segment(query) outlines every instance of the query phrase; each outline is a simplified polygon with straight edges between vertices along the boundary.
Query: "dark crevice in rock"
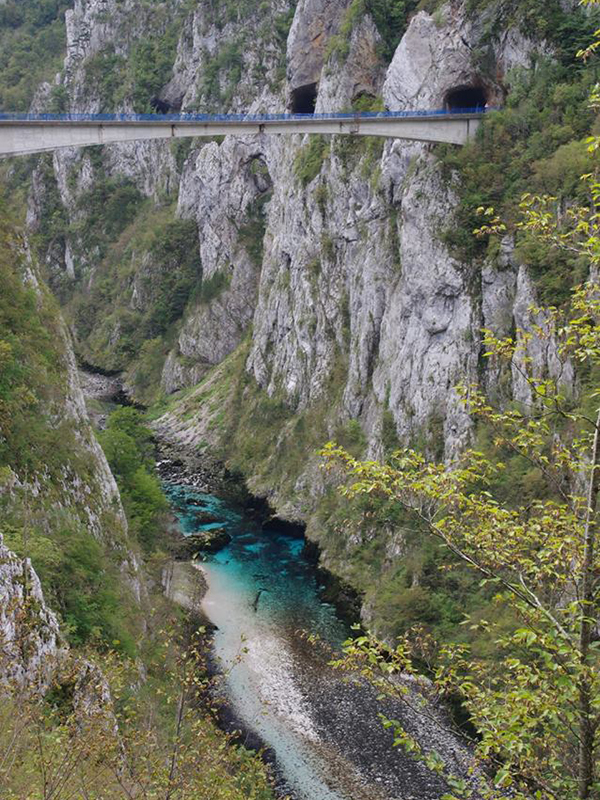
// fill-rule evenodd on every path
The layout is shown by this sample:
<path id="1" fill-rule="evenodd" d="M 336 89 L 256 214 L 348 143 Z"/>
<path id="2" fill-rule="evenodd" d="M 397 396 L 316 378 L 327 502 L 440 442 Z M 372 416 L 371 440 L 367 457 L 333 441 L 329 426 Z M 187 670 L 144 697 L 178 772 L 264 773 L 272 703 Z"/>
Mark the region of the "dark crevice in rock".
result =
<path id="1" fill-rule="evenodd" d="M 275 531 L 293 536 L 304 536 L 305 532 L 305 527 L 303 524 L 283 519 L 276 516 L 272 516 L 262 523 L 262 529 L 265 531 Z"/>
<path id="2" fill-rule="evenodd" d="M 317 543 L 309 539 L 305 539 L 304 550 L 304 555 L 315 567 L 319 583 L 319 598 L 324 602 L 330 603 L 334 606 L 339 617 L 348 624 L 355 624 L 360 618 L 362 599 L 361 594 L 333 573 L 320 565 L 321 557 L 321 549 Z"/>
<path id="3" fill-rule="evenodd" d="M 164 114 L 177 113 L 180 111 L 181 105 L 174 104 L 164 99 L 157 97 L 153 97 L 150 102 L 150 104 L 153 110 L 154 111 L 159 114 Z"/>
<path id="4" fill-rule="evenodd" d="M 110 369 L 106 369 L 87 361 L 81 357 L 77 357 L 77 363 L 80 369 L 92 375 L 99 375 L 110 378 L 117 378 L 122 375 L 122 371 L 117 369 L 114 370 Z"/>

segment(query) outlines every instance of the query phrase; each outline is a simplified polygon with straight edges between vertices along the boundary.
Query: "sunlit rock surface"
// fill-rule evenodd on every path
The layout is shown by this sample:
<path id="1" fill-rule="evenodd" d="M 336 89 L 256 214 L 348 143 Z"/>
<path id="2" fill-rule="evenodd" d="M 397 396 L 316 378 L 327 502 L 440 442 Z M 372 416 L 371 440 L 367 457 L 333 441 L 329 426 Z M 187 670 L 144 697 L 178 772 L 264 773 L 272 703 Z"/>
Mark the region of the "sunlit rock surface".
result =
<path id="1" fill-rule="evenodd" d="M 351 420 L 359 421 L 369 456 L 382 456 L 384 427 L 402 444 L 424 442 L 429 455 L 452 460 L 471 439 L 472 426 L 454 388 L 458 382 L 478 382 L 491 393 L 501 384 L 506 395 L 526 399 L 517 367 L 500 376 L 495 365 L 481 366 L 479 332 L 484 325 L 503 335 L 519 326 L 532 329 L 527 307 L 536 299 L 532 282 L 516 257 L 511 239 L 504 240 L 500 254 L 479 266 L 461 261 L 446 243 L 457 200 L 455 177 L 440 161 L 433 145 L 336 137 L 324 141 L 300 135 L 241 137 L 183 143 L 143 143 L 106 147 L 101 154 L 71 150 L 56 154 L 51 164 L 60 203 L 71 225 L 63 243 L 53 241 L 45 262 L 52 279 L 83 297 L 121 275 L 124 297 L 120 316 L 109 307 L 101 320 L 105 360 L 121 365 L 137 315 L 153 311 L 153 294 L 142 287 L 160 282 L 148 253 L 139 247 L 111 272 L 113 255 L 127 245 L 127 234 L 106 257 L 85 244 L 78 232 L 87 214 L 77 203 L 102 178 L 130 180 L 146 199 L 145 213 L 168 213 L 197 224 L 200 265 L 197 277 L 211 292 L 192 291 L 169 335 L 149 333 L 160 359 L 156 379 L 166 393 L 188 390 L 157 424 L 158 431 L 176 446 L 207 459 L 223 450 L 226 415 L 239 417 L 256 386 L 300 415 L 320 405 L 329 437 Z M 172 72 L 154 99 L 170 110 L 213 112 L 280 112 L 290 108 L 306 87 L 313 88 L 316 111 L 348 110 L 362 96 L 393 109 L 440 109 L 455 90 L 474 89 L 491 105 L 502 104 L 513 68 L 527 68 L 550 48 L 543 42 L 533 42 L 515 25 L 487 37 L 495 5 L 470 15 L 465 2 L 448 2 L 433 13 L 414 13 L 389 63 L 381 59 L 381 36 L 368 14 L 356 22 L 342 48 L 338 40 L 351 4 L 345 0 L 277 0 L 251 8 L 243 2 L 216 15 L 212 4 L 201 0 L 191 10 L 172 0 L 172 13 L 182 11 Z M 106 49 L 127 59 L 141 36 L 160 38 L 164 29 L 163 15 L 150 16 L 135 0 L 78 0 L 68 19 L 68 56 L 62 80 L 71 110 L 98 111 L 102 97 L 88 74 L 91 59 Z M 312 518 L 326 489 L 313 448 L 302 459 L 292 486 L 283 490 L 248 470 L 249 487 L 268 497 L 281 514 L 296 520 Z M 573 378 L 569 367 L 559 364 L 554 343 L 528 347 L 536 375 L 563 371 L 565 386 Z M 39 172 L 35 178 L 28 219 L 34 232 L 51 194 L 49 177 Z M 387 565 L 402 557 L 402 536 L 385 531 Z M 233 367 L 248 381 L 230 409 L 225 401 L 234 384 Z M 286 433 L 278 429 L 269 432 L 274 453 Z M 486 70 L 479 69 L 477 53 L 485 55 Z"/>
<path id="2" fill-rule="evenodd" d="M 20 559 L 4 545 L 0 533 L 0 688 L 9 686 L 34 690 L 46 688 L 55 673 L 66 650 L 60 635 L 58 622 L 54 613 L 46 606 L 39 579 L 32 567 L 29 559 Z"/>

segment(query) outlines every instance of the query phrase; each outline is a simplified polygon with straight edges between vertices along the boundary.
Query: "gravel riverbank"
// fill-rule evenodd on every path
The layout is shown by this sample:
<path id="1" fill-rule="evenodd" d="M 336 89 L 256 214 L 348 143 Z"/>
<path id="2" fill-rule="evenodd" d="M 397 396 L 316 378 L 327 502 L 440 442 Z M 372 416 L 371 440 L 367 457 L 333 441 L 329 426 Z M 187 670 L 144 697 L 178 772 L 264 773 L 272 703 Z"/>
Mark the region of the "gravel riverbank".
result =
<path id="1" fill-rule="evenodd" d="M 398 700 L 379 701 L 376 690 L 362 681 L 350 681 L 327 664 L 327 657 L 300 635 L 299 628 L 314 625 L 314 620 L 302 618 L 302 601 L 287 625 L 280 625 L 276 605 L 310 578 L 315 588 L 308 608 L 320 608 L 317 591 L 319 582 L 315 568 L 301 555 L 302 541 L 298 534 L 298 555 L 270 564 L 262 554 L 272 538 L 286 540 L 286 533 L 263 529 L 251 512 L 237 532 L 232 530 L 233 542 L 203 565 L 173 564 L 165 578 L 168 594 L 192 611 L 200 605 L 203 615 L 214 627 L 211 642 L 210 668 L 221 675 L 219 693 L 224 702 L 220 717 L 226 730 L 241 730 L 244 744 L 259 749 L 265 746 L 265 758 L 275 766 L 278 790 L 294 800 L 438 800 L 448 789 L 438 776 L 394 746 L 392 733 L 382 725 L 378 714 L 400 720 L 427 752 L 435 749 L 456 775 L 466 775 L 470 754 L 454 730 L 448 713 L 433 698 L 423 702 L 420 692 L 412 691 L 407 704 Z M 223 494 L 227 476 L 210 464 L 204 470 L 176 458 L 173 452 L 163 452 L 158 467 L 161 479 L 197 492 Z M 198 501 L 190 498 L 190 507 L 199 507 Z M 241 557 L 238 572 L 231 565 Z M 235 488 L 229 483 L 229 495 L 235 496 Z M 243 513 L 244 502 L 235 509 Z"/>

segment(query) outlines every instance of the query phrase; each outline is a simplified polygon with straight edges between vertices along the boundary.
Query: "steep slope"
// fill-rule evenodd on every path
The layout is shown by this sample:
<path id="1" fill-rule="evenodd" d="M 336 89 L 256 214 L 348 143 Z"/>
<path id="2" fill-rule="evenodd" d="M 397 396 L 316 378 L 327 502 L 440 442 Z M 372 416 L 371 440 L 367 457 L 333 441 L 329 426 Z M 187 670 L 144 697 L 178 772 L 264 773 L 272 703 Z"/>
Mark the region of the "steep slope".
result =
<path id="1" fill-rule="evenodd" d="M 71 342 L 56 302 L 43 283 L 22 231 L 11 221 L 8 203 L 2 198 L 0 202 L 0 780 L 5 797 L 41 796 L 55 791 L 72 796 L 115 799 L 176 784 L 180 796 L 271 800 L 273 791 L 263 762 L 220 731 L 202 702 L 208 683 L 195 632 L 187 636 L 187 618 L 160 596 L 160 573 L 166 557 L 155 546 L 161 544 L 160 519 L 145 514 L 145 529 L 139 520 L 145 509 L 144 486 L 158 490 L 158 483 L 150 473 L 144 476 L 132 455 L 130 440 L 139 424 L 132 408 L 113 414 L 102 440 L 123 488 L 123 499 L 131 524 L 129 528 L 117 485 L 87 416 Z M 194 742 L 184 758 L 175 757 L 184 742 Z M 172 708 L 186 716 L 176 724 Z M 198 612 L 190 594 L 185 600 Z"/>
<path id="2" fill-rule="evenodd" d="M 45 686 L 55 673 L 61 654 L 61 646 L 59 628 L 55 615 L 45 605 L 40 582 L 29 561 L 19 560 L 2 542 L 0 537 L 0 637 L 2 657 L 0 663 L 0 683 L 36 689 Z"/>
<path id="3" fill-rule="evenodd" d="M 4 0 L 0 8 L 0 108 L 27 111 L 41 80 L 50 80 L 60 68 L 66 44 L 65 11 L 70 5 L 70 0 L 49 0 L 41 2 L 37 0 Z M 52 95 L 53 106 L 58 110 L 60 99 L 60 91 Z"/>
<path id="4" fill-rule="evenodd" d="M 142 627 L 141 611 L 135 609 L 143 591 L 136 545 L 128 536 L 127 523 L 114 478 L 91 428 L 79 383 L 71 344 L 54 299 L 41 282 L 24 237 L 9 221 L 7 202 L 2 199 L 0 230 L 1 289 L 0 316 L 2 370 L 0 382 L 0 419 L 3 433 L 0 443 L 0 500 L 5 544 L 31 560 L 42 575 L 52 603 L 71 628 L 71 637 L 78 642 L 97 635 L 108 642 L 118 639 L 133 650 Z"/>

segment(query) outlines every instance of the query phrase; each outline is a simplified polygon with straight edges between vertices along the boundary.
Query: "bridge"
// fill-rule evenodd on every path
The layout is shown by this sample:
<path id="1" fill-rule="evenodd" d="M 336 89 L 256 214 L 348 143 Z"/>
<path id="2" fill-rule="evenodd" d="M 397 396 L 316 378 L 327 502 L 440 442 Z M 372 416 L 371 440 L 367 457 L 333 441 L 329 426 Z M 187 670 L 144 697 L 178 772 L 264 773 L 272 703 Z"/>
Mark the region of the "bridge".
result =
<path id="1" fill-rule="evenodd" d="M 210 137 L 226 135 L 289 134 L 310 134 L 372 136 L 424 142 L 441 142 L 463 145 L 474 135 L 484 115 L 483 108 L 454 109 L 447 110 L 384 112 L 243 115 L 239 114 L 218 115 L 198 114 L 34 114 L 0 113 L 0 158 L 46 152 L 68 147 L 80 147 L 146 140 L 175 139 L 189 137 Z"/>

